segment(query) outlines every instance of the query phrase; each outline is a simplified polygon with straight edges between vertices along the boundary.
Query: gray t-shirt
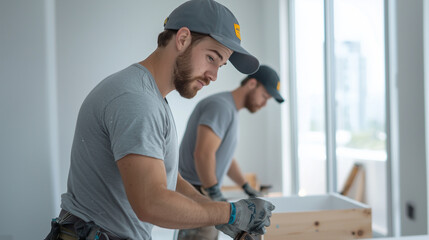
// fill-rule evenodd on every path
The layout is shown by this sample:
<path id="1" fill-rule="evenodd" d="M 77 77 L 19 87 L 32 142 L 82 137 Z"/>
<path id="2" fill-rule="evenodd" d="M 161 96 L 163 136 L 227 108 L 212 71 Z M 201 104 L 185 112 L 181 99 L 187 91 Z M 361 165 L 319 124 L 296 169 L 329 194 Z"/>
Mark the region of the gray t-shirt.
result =
<path id="1" fill-rule="evenodd" d="M 67 193 L 63 194 L 61 207 L 86 221 L 92 221 L 101 227 L 122 238 L 151 240 L 152 224 L 140 221 L 132 209 L 126 195 L 122 180 L 116 162 L 128 154 L 139 154 L 163 160 L 167 175 L 167 188 L 175 191 L 178 171 L 178 146 L 176 129 L 173 117 L 168 104 L 161 94 L 151 74 L 145 67 L 136 63 L 108 77 L 98 84 L 89 94 L 84 101 L 79 112 L 71 154 L 71 162 L 68 180 Z"/>
<path id="2" fill-rule="evenodd" d="M 195 185 L 201 185 L 201 182 L 197 174 L 195 166 L 194 153 L 196 143 L 197 129 L 199 125 L 205 125 L 211 128 L 216 135 L 221 139 L 221 143 L 216 153 L 216 175 L 219 185 L 222 183 L 223 178 L 229 169 L 237 143 L 238 127 L 238 111 L 235 105 L 231 92 L 223 92 L 208 97 L 199 102 L 193 111 L 188 121 L 187 127 L 180 146 L 179 155 L 179 171 L 183 178 Z"/>

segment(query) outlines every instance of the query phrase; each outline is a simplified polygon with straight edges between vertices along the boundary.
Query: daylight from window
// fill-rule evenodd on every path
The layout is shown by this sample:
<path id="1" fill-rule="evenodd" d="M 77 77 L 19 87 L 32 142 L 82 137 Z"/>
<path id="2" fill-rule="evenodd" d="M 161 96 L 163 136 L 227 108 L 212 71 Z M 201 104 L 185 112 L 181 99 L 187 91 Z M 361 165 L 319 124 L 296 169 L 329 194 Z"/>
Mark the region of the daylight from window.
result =
<path id="1" fill-rule="evenodd" d="M 352 169 L 356 164 L 362 167 L 362 173 L 355 179 L 353 192 L 348 196 L 372 206 L 374 230 L 383 234 L 387 231 L 386 198 L 386 123 L 384 41 L 384 9 L 383 0 L 332 0 L 333 37 L 332 67 L 334 91 L 334 99 L 335 105 L 333 115 L 335 122 L 335 147 L 337 192 L 341 192 Z M 295 8 L 294 29 L 296 85 L 297 139 L 299 174 L 299 195 L 323 194 L 327 192 L 326 160 L 325 85 L 325 68 L 324 55 L 325 33 L 324 0 L 298 0 L 294 2 Z"/>

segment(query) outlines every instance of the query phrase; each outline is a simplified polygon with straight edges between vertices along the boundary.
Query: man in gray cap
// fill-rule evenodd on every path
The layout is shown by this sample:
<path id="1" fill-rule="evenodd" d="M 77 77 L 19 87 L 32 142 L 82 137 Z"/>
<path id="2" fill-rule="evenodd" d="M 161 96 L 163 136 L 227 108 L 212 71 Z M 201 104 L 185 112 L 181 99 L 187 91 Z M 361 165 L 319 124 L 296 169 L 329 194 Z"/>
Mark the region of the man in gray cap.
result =
<path id="1" fill-rule="evenodd" d="M 285 101 L 279 93 L 280 83 L 277 73 L 269 67 L 262 64 L 257 72 L 249 75 L 243 79 L 240 86 L 232 91 L 217 93 L 202 100 L 197 104 L 190 117 L 180 146 L 179 157 L 179 172 L 183 178 L 192 184 L 199 192 L 208 196 L 215 201 L 227 201 L 220 190 L 220 187 L 223 179 L 226 174 L 238 185 L 242 187 L 243 191 L 251 198 L 257 197 L 261 194 L 249 185 L 242 174 L 238 164 L 233 157 L 238 138 L 238 111 L 245 108 L 253 114 L 266 105 L 267 101 L 272 97 L 279 103 Z M 217 239 L 217 230 L 212 227 L 202 227 L 204 228 L 180 230 L 179 235 L 179 240 L 200 239 Z M 202 236 L 211 236 L 210 238 L 206 238 Z"/>
<path id="2" fill-rule="evenodd" d="M 270 203 L 261 199 L 243 200 L 232 203 L 212 201 L 198 193 L 178 172 L 178 144 L 174 120 L 165 95 L 176 89 L 183 97 L 191 98 L 203 87 L 216 80 L 218 69 L 229 60 L 240 71 L 246 73 L 255 72 L 259 66 L 259 61 L 240 46 L 240 28 L 238 22 L 230 11 L 222 5 L 212 0 L 194 0 L 186 2 L 174 10 L 164 22 L 164 30 L 158 37 L 158 46 L 154 52 L 145 59 L 109 76 L 98 84 L 85 99 L 79 111 L 71 154 L 71 163 L 68 179 L 67 192 L 62 195 L 60 216 L 51 222 L 52 229 L 46 239 L 150 239 L 153 225 L 176 229 L 216 225 L 233 238 L 242 231 L 258 234 L 263 234 L 274 206 Z"/>

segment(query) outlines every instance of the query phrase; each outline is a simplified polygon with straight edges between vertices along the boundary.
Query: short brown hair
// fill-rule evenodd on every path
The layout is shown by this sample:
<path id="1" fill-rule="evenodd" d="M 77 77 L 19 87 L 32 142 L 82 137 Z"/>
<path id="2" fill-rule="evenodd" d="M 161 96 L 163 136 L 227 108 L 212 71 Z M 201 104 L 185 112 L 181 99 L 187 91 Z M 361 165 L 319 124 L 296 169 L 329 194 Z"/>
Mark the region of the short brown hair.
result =
<path id="1" fill-rule="evenodd" d="M 248 76 L 242 80 L 240 86 L 243 86 L 250 80 L 248 79 L 252 79 Z"/>
<path id="2" fill-rule="evenodd" d="M 253 78 L 253 76 L 252 78 L 249 74 L 249 76 L 245 77 L 241 82 L 240 86 L 244 86 L 249 80 Z M 261 83 L 256 79 L 257 81 L 257 86 L 256 84 L 257 88 Z"/>
<path id="3" fill-rule="evenodd" d="M 165 30 L 158 35 L 158 39 L 157 44 L 158 42 L 158 47 L 163 47 L 167 46 L 167 45 L 172 38 L 177 32 L 177 30 L 167 30 L 169 29 Z M 205 37 L 209 36 L 206 34 L 202 34 L 194 32 L 191 32 L 192 40 L 191 45 L 194 45 Z"/>

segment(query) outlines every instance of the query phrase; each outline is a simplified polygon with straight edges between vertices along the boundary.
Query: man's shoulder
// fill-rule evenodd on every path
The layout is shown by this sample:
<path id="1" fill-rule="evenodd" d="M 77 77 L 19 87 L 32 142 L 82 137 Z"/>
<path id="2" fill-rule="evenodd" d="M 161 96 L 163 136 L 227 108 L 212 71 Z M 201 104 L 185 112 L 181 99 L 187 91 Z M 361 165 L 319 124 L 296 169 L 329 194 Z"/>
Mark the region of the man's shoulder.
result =
<path id="1" fill-rule="evenodd" d="M 224 92 L 216 94 L 215 94 L 208 97 L 199 103 L 199 106 L 198 106 L 200 113 L 204 114 L 206 113 L 210 115 L 219 115 L 223 117 L 227 117 L 228 116 L 232 117 L 236 111 L 235 106 L 233 102 L 231 93 L 229 92 Z"/>
<path id="2" fill-rule="evenodd" d="M 122 84 L 117 88 L 121 88 L 120 92 L 123 97 L 127 99 L 133 99 L 137 100 L 140 104 L 152 106 L 156 108 L 157 106 L 162 107 L 163 103 L 162 102 L 163 100 L 161 96 L 153 78 L 150 72 L 143 66 L 137 63 L 135 63 L 124 69 L 118 74 L 121 79 L 122 77 Z"/>
<path id="3" fill-rule="evenodd" d="M 225 107 L 231 105 L 232 99 L 233 101 L 232 97 L 231 92 L 221 92 L 209 96 L 202 100 L 201 102 L 208 105 L 219 106 L 221 106 Z"/>

